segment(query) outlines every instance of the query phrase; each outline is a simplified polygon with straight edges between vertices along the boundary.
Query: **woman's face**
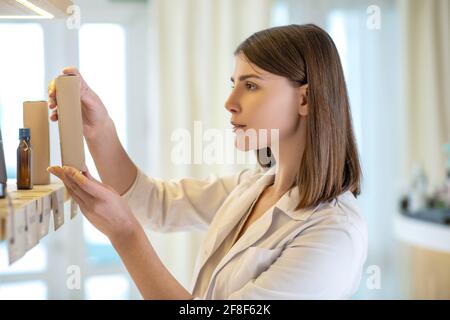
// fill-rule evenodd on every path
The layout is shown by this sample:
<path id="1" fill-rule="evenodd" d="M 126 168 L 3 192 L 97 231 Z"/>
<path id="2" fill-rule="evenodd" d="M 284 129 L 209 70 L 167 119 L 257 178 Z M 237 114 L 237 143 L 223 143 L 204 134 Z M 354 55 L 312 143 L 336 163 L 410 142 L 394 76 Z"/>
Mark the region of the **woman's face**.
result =
<path id="1" fill-rule="evenodd" d="M 235 146 L 242 151 L 260 149 L 264 147 L 272 147 L 273 139 L 279 139 L 279 144 L 295 134 L 298 129 L 299 117 L 299 90 L 293 86 L 288 79 L 268 72 L 248 62 L 241 53 L 235 57 L 233 74 L 231 78 L 233 88 L 225 104 L 225 108 L 231 113 L 231 122 L 236 133 Z M 273 129 L 278 129 L 278 137 L 271 134 Z"/>

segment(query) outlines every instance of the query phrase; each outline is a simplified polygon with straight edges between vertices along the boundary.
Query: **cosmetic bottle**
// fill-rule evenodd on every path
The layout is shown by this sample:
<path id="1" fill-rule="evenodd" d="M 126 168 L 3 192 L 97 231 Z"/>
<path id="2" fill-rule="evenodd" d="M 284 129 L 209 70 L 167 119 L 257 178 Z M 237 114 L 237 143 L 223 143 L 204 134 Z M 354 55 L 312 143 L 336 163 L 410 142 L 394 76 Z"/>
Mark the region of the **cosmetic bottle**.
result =
<path id="1" fill-rule="evenodd" d="M 1 128 L 0 131 L 0 198 L 5 198 L 6 196 L 7 181 L 7 177 L 5 161 L 3 148 L 3 144 L 1 132 Z"/>
<path id="2" fill-rule="evenodd" d="M 409 209 L 412 213 L 416 213 L 426 208 L 426 204 L 428 185 L 428 179 L 422 167 L 416 164 L 413 169 L 413 174 L 411 187 L 409 195 Z"/>
<path id="3" fill-rule="evenodd" d="M 19 145 L 17 149 L 17 189 L 33 189 L 32 174 L 32 150 L 30 140 L 30 128 L 20 128 L 19 131 Z"/>

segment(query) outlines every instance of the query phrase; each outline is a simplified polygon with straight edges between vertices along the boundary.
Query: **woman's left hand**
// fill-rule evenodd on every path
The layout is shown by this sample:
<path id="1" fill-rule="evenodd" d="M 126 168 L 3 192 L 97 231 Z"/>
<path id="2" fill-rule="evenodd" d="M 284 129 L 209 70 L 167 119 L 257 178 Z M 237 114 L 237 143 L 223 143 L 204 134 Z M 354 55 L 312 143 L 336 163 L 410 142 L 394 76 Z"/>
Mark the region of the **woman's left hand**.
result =
<path id="1" fill-rule="evenodd" d="M 55 175 L 63 181 L 68 191 L 79 205 L 81 210 L 89 221 L 109 238 L 140 291 L 144 299 L 156 299 L 160 300 L 175 299 L 192 299 L 193 297 L 177 280 L 164 265 L 151 245 L 142 227 L 133 214 L 125 201 L 113 188 L 94 179 L 87 171 L 82 173 L 74 168 L 65 166 L 62 168 L 57 166 L 46 169 L 51 173 Z"/>
<path id="2" fill-rule="evenodd" d="M 117 240 L 125 236 L 130 235 L 139 227 L 139 224 L 125 200 L 111 187 L 98 181 L 90 175 L 88 171 L 82 173 L 75 168 L 66 166 L 62 167 L 54 166 L 47 169 L 50 173 L 55 175 L 63 181 L 69 193 L 78 204 L 82 212 L 91 223 L 111 240 Z"/>

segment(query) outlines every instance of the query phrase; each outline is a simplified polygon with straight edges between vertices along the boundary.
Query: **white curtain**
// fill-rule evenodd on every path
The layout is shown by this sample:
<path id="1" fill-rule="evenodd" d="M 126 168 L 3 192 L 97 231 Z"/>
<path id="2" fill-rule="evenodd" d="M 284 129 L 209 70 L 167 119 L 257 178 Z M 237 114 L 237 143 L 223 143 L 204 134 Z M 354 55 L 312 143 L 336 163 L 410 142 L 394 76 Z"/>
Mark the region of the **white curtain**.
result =
<path id="1" fill-rule="evenodd" d="M 187 129 L 194 137 L 194 121 L 201 121 L 204 130 L 211 128 L 223 129 L 227 127 L 230 116 L 223 106 L 230 90 L 230 80 L 234 50 L 240 42 L 256 31 L 269 27 L 272 0 L 152 0 L 150 7 L 150 47 L 151 61 L 149 73 L 151 77 L 149 91 L 151 110 L 147 123 L 149 123 L 147 149 L 154 153 L 150 155 L 151 160 L 147 168 L 142 168 L 152 176 L 167 179 L 189 176 L 194 177 L 207 177 L 210 173 L 223 174 L 233 171 L 238 167 L 214 165 L 175 165 L 170 158 L 173 145 L 171 134 L 178 129 Z M 190 283 L 195 259 L 199 245 L 204 233 L 183 233 L 164 235 L 151 232 L 150 236 L 161 258 L 177 278 L 187 287 Z"/>
<path id="2" fill-rule="evenodd" d="M 413 166 L 418 165 L 423 167 L 429 179 L 430 186 L 435 186 L 443 182 L 445 175 L 445 155 L 443 145 L 450 142 L 450 6 L 450 2 L 446 0 L 435 0 L 431 1 L 423 0 L 400 0 L 403 28 L 405 33 L 404 50 L 407 54 L 405 56 L 405 79 L 404 83 L 405 101 L 405 115 L 408 125 L 406 129 L 406 157 L 404 166 L 406 170 L 405 174 L 410 173 Z"/>

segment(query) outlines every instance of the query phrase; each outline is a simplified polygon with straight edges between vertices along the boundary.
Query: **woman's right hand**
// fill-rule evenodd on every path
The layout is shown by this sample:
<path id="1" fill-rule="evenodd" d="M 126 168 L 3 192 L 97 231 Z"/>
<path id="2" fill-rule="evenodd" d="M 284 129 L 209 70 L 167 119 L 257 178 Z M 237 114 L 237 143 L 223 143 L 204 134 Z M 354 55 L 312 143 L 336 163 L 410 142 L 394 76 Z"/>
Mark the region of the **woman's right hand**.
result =
<path id="1" fill-rule="evenodd" d="M 87 85 L 77 68 L 73 67 L 67 67 L 63 69 L 63 75 L 76 75 L 80 77 L 80 92 L 83 127 L 83 133 L 86 139 L 94 138 L 98 133 L 100 131 L 112 122 L 112 121 L 103 103 L 96 93 Z M 50 120 L 55 121 L 59 120 L 58 119 L 56 94 L 55 79 L 53 79 L 48 86 L 48 102 L 49 108 L 54 111 L 50 114 Z"/>

